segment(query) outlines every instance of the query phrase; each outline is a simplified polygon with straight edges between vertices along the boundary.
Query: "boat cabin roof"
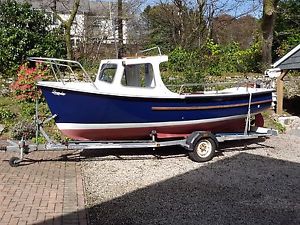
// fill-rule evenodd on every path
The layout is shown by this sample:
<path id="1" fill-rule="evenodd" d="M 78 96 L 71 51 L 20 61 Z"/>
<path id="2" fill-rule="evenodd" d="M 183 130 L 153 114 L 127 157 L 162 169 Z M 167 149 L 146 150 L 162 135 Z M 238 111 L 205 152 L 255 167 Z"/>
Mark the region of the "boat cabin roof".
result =
<path id="1" fill-rule="evenodd" d="M 109 59 L 101 60 L 102 64 L 104 62 L 122 62 L 126 65 L 137 64 L 150 63 L 159 64 L 163 62 L 167 62 L 168 60 L 168 56 L 164 55 L 159 55 L 161 56 L 143 56 L 129 57 L 125 57 L 121 59 Z"/>

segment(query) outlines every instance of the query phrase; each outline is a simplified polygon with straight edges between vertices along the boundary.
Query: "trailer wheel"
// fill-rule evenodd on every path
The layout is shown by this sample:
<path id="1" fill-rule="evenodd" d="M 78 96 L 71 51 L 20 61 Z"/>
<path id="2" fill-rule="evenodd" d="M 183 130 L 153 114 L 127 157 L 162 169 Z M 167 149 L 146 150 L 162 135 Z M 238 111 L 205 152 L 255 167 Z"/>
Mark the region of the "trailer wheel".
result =
<path id="1" fill-rule="evenodd" d="M 212 159 L 215 153 L 216 147 L 216 143 L 210 138 L 201 138 L 196 144 L 193 150 L 194 151 L 189 152 L 189 156 L 193 161 L 198 162 L 204 162 L 208 161 Z"/>
<path id="2" fill-rule="evenodd" d="M 20 161 L 21 160 L 17 157 L 11 157 L 9 161 L 9 165 L 12 167 L 17 167 L 19 165 Z"/>

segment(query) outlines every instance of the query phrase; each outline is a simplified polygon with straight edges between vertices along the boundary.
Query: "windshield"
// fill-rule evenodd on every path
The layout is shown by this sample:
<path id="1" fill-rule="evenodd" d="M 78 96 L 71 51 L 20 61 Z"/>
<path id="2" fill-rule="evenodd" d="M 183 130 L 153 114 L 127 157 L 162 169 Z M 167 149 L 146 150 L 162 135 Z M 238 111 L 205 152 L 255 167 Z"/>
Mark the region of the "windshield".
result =
<path id="1" fill-rule="evenodd" d="M 155 82 L 153 69 L 152 64 L 148 63 L 144 63 L 146 64 L 126 65 L 125 67 L 121 82 L 123 86 L 146 87 L 144 88 L 154 88 L 155 86 Z"/>
<path id="2" fill-rule="evenodd" d="M 100 73 L 99 80 L 104 81 L 110 83 L 112 83 L 114 79 L 116 73 L 117 67 L 117 65 L 115 64 L 103 64 L 101 68 Z"/>

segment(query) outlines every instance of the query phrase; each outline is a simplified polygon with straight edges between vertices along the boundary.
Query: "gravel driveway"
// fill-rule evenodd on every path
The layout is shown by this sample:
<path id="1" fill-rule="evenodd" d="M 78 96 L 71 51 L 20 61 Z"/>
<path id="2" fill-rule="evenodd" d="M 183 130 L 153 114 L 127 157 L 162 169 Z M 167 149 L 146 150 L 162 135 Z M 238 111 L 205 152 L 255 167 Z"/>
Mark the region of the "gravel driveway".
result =
<path id="1" fill-rule="evenodd" d="M 242 224 L 300 224 L 300 138 L 292 135 L 281 135 L 257 144 L 251 144 L 245 149 L 240 142 L 231 143 L 210 162 L 202 163 L 192 162 L 186 155 L 184 150 L 172 147 L 155 151 L 151 150 L 109 150 L 93 152 L 91 151 L 81 152 L 85 159 L 82 163 L 82 171 L 85 178 L 86 198 L 91 224 Z"/>

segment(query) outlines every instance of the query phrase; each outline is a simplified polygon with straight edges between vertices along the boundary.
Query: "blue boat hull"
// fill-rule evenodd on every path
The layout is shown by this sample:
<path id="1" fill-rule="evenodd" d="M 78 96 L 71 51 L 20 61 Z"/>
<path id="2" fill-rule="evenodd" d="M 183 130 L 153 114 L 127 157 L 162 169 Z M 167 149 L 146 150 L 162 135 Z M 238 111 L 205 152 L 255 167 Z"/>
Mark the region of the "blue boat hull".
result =
<path id="1" fill-rule="evenodd" d="M 184 98 L 153 98 L 139 97 L 117 96 L 98 93 L 89 93 L 71 90 L 40 86 L 43 94 L 52 113 L 57 115 L 55 121 L 61 131 L 66 135 L 77 140 L 97 140 L 142 139 L 149 138 L 149 135 L 154 129 L 161 138 L 172 137 L 179 137 L 187 135 L 196 130 L 208 130 L 214 132 L 232 132 L 244 130 L 245 118 L 247 116 L 249 103 L 250 94 L 222 95 L 209 96 L 203 95 L 191 95 Z M 257 114 L 269 108 L 272 102 L 272 91 L 266 91 L 252 94 L 251 114 Z"/>

